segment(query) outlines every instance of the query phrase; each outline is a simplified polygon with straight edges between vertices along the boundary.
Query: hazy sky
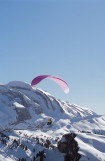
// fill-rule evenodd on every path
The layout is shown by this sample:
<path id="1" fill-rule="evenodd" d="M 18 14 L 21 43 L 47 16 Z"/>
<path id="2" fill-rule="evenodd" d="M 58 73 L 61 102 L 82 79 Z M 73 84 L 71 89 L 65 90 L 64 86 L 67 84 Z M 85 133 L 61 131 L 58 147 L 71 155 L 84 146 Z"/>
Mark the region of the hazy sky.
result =
<path id="1" fill-rule="evenodd" d="M 99 114 L 105 114 L 105 0 L 0 0 L 0 84 L 5 84 L 11 81 L 17 80 L 26 82 L 30 83 L 33 78 L 39 75 L 44 74 L 54 75 L 60 77 L 65 80 L 68 84 L 70 88 L 70 92 L 67 96 L 63 92 L 52 80 L 43 80 L 38 87 L 49 92 L 54 96 L 59 99 L 65 100 L 78 105 L 86 107 L 90 109 Z"/>

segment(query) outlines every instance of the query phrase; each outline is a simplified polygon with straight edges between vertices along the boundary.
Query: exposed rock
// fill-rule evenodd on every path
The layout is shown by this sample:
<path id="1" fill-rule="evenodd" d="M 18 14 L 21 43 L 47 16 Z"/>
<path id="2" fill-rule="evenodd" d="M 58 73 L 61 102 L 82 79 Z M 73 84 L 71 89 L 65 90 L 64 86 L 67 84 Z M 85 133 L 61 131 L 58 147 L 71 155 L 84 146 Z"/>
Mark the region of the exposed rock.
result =
<path id="1" fill-rule="evenodd" d="M 58 142 L 58 147 L 59 151 L 66 154 L 65 157 L 65 161 L 76 161 L 74 160 L 78 161 L 80 161 L 78 160 L 82 157 L 81 156 L 78 152 L 79 149 L 78 144 L 75 140 L 74 138 L 76 137 L 76 134 L 72 133 L 71 134 L 67 134 L 63 135 L 62 139 Z"/>

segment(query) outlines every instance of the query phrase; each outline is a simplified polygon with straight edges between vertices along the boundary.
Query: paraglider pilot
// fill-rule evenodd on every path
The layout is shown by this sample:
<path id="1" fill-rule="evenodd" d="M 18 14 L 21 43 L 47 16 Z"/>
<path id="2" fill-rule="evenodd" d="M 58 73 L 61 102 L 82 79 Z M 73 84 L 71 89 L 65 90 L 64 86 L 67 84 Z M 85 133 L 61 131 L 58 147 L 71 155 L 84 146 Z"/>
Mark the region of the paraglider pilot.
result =
<path id="1" fill-rule="evenodd" d="M 47 125 L 51 125 L 52 124 L 52 120 L 50 119 L 49 118 Z"/>

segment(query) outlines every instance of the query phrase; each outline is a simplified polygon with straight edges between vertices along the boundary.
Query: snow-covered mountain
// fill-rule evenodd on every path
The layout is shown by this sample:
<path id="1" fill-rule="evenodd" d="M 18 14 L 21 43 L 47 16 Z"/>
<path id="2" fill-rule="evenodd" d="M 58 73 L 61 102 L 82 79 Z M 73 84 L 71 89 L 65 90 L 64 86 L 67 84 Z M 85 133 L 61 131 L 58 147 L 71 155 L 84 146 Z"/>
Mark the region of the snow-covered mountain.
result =
<path id="1" fill-rule="evenodd" d="M 71 132 L 76 134 L 75 140 L 78 142 L 79 150 L 80 155 L 81 153 L 81 161 L 84 160 L 96 161 L 99 160 L 105 161 L 105 116 L 99 116 L 94 112 L 86 108 L 82 107 L 76 105 L 71 103 L 58 100 L 50 94 L 40 89 L 33 90 L 29 84 L 23 82 L 16 81 L 8 83 L 7 85 L 0 85 L 0 161 L 18 161 L 20 157 L 21 159 L 24 158 L 28 161 L 34 160 L 39 151 L 44 151 L 46 154 L 46 158 L 43 159 L 46 161 L 64 161 L 64 154 L 59 151 L 57 146 L 58 142 L 64 134 L 72 133 Z M 52 120 L 52 125 L 48 127 L 47 123 L 49 118 L 53 119 Z M 24 147 L 22 151 L 22 143 Z M 40 159 L 37 156 L 36 160 Z"/>

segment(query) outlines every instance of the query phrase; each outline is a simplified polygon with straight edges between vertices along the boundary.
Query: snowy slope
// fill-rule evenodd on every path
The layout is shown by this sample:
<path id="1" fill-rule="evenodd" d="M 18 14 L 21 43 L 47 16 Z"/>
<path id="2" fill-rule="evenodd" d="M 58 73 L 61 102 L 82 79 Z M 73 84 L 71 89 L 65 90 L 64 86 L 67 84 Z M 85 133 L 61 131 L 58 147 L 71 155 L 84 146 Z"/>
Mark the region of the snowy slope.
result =
<path id="1" fill-rule="evenodd" d="M 57 148 L 57 141 L 54 140 L 59 139 L 63 136 L 61 135 L 72 132 L 75 132 L 77 135 L 76 139 L 79 145 L 80 151 L 83 157 L 79 160 L 90 160 L 92 161 L 105 160 L 105 116 L 100 116 L 95 113 L 87 108 L 81 107 L 71 103 L 58 100 L 50 94 L 40 89 L 33 90 L 29 84 L 23 82 L 16 81 L 8 83 L 7 85 L 0 85 L 0 132 L 10 137 L 10 139 L 4 138 L 6 141 L 6 145 L 4 145 L 2 139 L 2 135 L 0 141 L 0 161 L 6 160 L 13 161 L 18 160 L 19 156 L 27 159 L 25 160 L 31 160 L 35 156 L 38 151 L 45 150 L 47 156 L 44 160 L 48 161 L 57 160 L 64 161 L 64 154 L 60 153 Z M 56 148 L 47 147 L 46 149 L 44 146 L 37 144 L 37 138 L 46 142 L 47 138 L 50 142 L 50 145 Z M 20 138 L 20 145 L 23 144 L 27 146 L 29 150 L 24 150 L 24 152 L 21 152 L 21 146 L 16 147 L 17 143 L 12 141 L 15 139 L 19 141 Z M 47 126 L 47 122 L 50 117 L 54 123 L 49 127 Z M 35 152 L 32 151 L 35 147 Z M 13 149 L 11 151 L 11 145 Z"/>

